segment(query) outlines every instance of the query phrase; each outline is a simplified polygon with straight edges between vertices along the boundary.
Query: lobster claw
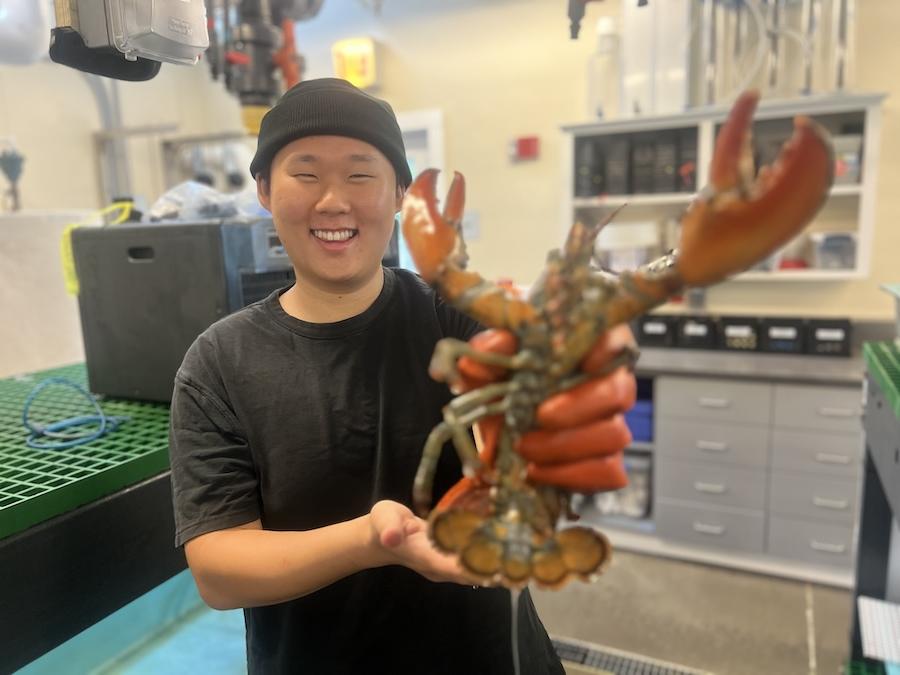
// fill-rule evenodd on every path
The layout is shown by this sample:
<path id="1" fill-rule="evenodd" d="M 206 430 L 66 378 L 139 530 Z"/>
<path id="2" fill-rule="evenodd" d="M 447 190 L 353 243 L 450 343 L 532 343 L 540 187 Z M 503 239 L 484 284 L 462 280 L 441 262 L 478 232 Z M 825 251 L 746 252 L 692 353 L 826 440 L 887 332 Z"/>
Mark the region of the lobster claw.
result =
<path id="1" fill-rule="evenodd" d="M 462 174 L 455 172 L 442 214 L 438 212 L 435 192 L 438 169 L 426 169 L 410 185 L 403 202 L 402 213 L 402 229 L 412 258 L 420 274 L 427 282 L 432 283 L 437 279 L 452 253 L 457 249 L 465 198 L 465 183 Z M 460 268 L 465 266 L 465 260 L 459 260 L 455 262 Z"/>
<path id="2" fill-rule="evenodd" d="M 779 157 L 772 166 L 763 167 L 754 181 L 750 138 L 752 118 L 759 96 L 757 92 L 746 92 L 738 98 L 718 136 L 710 168 L 710 186 L 700 193 L 683 218 L 677 265 L 681 280 L 686 286 L 707 286 L 748 268 L 768 256 L 795 236 L 810 222 L 826 199 L 833 180 L 833 154 L 827 132 L 807 117 L 795 117 L 793 135 L 782 148 Z"/>

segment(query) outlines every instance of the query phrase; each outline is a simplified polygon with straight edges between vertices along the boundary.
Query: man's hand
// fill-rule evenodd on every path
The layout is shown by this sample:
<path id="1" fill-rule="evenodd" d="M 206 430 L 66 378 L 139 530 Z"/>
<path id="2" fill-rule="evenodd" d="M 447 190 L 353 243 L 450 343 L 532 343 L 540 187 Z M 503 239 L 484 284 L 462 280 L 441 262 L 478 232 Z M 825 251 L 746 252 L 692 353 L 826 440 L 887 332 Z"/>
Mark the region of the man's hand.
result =
<path id="1" fill-rule="evenodd" d="M 622 414 L 634 404 L 636 393 L 636 381 L 630 369 L 624 366 L 609 370 L 617 361 L 630 352 L 637 353 L 631 329 L 624 325 L 615 328 L 600 337 L 581 363 L 581 370 L 594 377 L 567 391 L 552 396 L 539 405 L 536 415 L 536 429 L 523 435 L 515 449 L 528 461 L 528 477 L 533 482 L 553 485 L 572 491 L 588 493 L 622 488 L 628 483 L 622 460 L 624 450 L 632 440 Z M 478 363 L 471 358 L 462 357 L 458 364 L 463 391 L 501 379 L 506 375 L 503 369 Z M 506 331 L 491 330 L 478 334 L 469 343 L 478 350 L 512 354 L 516 349 L 515 336 Z M 492 457 L 503 419 L 498 416 L 479 423 L 485 456 Z"/>
<path id="2" fill-rule="evenodd" d="M 408 507 L 396 502 L 384 500 L 373 505 L 369 515 L 373 544 L 381 552 L 381 559 L 384 565 L 395 564 L 406 567 L 435 582 L 450 582 L 473 585 L 478 584 L 479 580 L 465 574 L 456 557 L 439 552 L 431 543 L 427 536 L 427 521 L 417 517 Z"/>

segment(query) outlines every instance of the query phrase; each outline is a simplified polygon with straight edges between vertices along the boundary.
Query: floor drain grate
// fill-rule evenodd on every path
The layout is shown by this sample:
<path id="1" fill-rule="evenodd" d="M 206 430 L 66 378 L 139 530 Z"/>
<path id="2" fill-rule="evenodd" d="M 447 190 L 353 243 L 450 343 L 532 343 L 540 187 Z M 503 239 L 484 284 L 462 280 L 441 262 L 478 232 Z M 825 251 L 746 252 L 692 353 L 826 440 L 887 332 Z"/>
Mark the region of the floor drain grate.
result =
<path id="1" fill-rule="evenodd" d="M 558 655 L 563 661 L 577 664 L 618 675 L 711 675 L 705 672 L 693 669 L 589 643 L 567 639 L 553 638 L 552 641 Z"/>

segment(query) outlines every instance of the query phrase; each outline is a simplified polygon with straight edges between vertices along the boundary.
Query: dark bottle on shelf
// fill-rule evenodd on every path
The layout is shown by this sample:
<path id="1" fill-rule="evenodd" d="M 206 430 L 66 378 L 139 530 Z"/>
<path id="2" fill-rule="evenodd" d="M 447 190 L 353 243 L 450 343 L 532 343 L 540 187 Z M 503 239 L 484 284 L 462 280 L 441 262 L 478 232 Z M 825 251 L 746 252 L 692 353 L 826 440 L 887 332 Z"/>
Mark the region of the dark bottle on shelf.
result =
<path id="1" fill-rule="evenodd" d="M 696 179 L 697 149 L 697 137 L 695 131 L 686 129 L 679 135 L 678 152 L 677 191 L 682 192 L 689 192 L 694 193 L 697 189 Z"/>
<path id="2" fill-rule="evenodd" d="M 679 188 L 678 181 L 678 139 L 674 132 L 660 132 L 656 137 L 654 167 L 653 187 L 655 192 L 660 193 L 676 192 Z"/>
<path id="3" fill-rule="evenodd" d="M 656 163 L 656 142 L 653 136 L 647 135 L 640 135 L 633 138 L 631 153 L 631 189 L 634 194 L 644 194 L 654 192 L 654 183 Z"/>
<path id="4" fill-rule="evenodd" d="M 604 165 L 599 142 L 593 138 L 577 138 L 575 144 L 575 178 L 574 193 L 576 197 L 587 197 L 599 195 L 604 191 Z"/>
<path id="5" fill-rule="evenodd" d="M 630 143 L 627 137 L 611 137 L 605 144 L 604 160 L 605 170 L 605 192 L 609 194 L 626 194 L 630 193 L 629 178 Z"/>

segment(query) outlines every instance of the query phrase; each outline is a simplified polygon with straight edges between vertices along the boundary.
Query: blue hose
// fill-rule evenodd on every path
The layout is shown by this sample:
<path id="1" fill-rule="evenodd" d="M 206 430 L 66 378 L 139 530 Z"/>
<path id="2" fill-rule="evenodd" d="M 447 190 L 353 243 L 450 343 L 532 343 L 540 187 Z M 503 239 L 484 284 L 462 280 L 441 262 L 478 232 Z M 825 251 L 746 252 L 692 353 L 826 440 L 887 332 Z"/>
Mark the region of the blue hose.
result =
<path id="1" fill-rule="evenodd" d="M 93 395 L 79 384 L 61 377 L 53 377 L 42 381 L 29 393 L 24 405 L 22 417 L 23 424 L 30 433 L 26 441 L 28 447 L 43 450 L 62 450 L 89 443 L 117 429 L 128 417 L 107 416 L 102 410 Z M 30 409 L 34 401 L 43 389 L 53 384 L 72 387 L 91 404 L 97 413 L 93 415 L 83 415 L 69 418 L 43 425 L 34 424 L 29 418 Z M 83 427 L 97 427 L 92 430 Z"/>

